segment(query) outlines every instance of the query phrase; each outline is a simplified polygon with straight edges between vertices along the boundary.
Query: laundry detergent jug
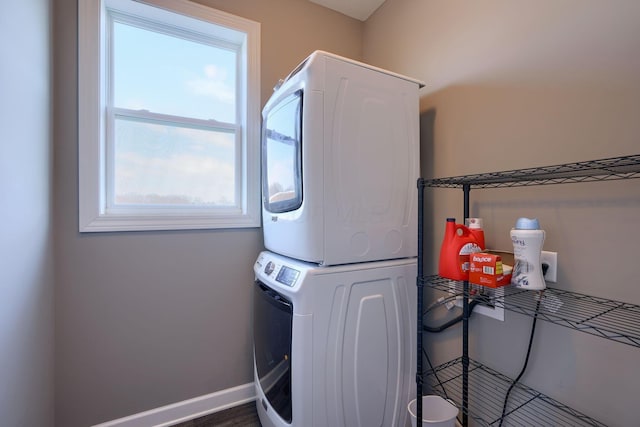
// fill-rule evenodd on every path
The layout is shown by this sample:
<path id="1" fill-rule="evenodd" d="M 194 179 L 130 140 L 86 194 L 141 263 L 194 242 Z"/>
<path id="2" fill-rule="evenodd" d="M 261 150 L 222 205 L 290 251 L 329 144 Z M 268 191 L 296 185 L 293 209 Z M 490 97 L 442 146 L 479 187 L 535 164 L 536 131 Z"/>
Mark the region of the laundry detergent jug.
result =
<path id="1" fill-rule="evenodd" d="M 469 268 L 470 254 L 480 252 L 481 249 L 476 239 L 470 229 L 464 225 L 455 223 L 455 218 L 447 218 L 445 232 L 440 251 L 439 266 L 439 275 L 442 277 L 457 280 L 468 280 L 469 276 Z"/>

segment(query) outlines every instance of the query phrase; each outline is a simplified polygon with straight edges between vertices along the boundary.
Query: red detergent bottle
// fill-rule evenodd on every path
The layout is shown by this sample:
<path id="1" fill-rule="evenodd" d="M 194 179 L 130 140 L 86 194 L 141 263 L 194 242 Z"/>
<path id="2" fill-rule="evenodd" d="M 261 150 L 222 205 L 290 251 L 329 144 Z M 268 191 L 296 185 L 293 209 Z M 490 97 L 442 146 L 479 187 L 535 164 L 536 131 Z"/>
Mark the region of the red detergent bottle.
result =
<path id="1" fill-rule="evenodd" d="M 441 277 L 456 280 L 468 280 L 469 276 L 469 266 L 470 254 L 482 251 L 472 232 L 464 225 L 455 223 L 455 218 L 447 218 L 445 232 L 441 247 L 439 261 L 439 268 L 438 272 Z"/>

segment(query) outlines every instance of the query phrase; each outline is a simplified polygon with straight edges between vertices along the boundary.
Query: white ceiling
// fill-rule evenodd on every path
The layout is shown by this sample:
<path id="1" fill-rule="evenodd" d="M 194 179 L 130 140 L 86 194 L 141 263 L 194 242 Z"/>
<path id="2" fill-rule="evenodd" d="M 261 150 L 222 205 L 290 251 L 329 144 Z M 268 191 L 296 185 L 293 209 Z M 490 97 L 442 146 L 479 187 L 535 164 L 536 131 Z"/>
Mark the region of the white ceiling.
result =
<path id="1" fill-rule="evenodd" d="M 385 0 L 308 0 L 312 2 L 334 10 L 356 19 L 364 21 L 381 5 L 383 4 Z"/>

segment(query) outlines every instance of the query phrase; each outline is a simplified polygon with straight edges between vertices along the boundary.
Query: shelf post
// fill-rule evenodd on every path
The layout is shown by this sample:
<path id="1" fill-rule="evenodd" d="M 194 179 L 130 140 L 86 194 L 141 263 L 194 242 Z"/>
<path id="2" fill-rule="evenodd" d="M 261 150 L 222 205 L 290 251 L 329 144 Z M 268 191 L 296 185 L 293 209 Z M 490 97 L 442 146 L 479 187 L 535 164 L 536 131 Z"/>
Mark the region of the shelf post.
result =
<path id="1" fill-rule="evenodd" d="M 424 227 L 424 193 L 425 183 L 424 179 L 419 178 L 417 183 L 418 189 L 418 223 L 417 238 L 418 242 L 417 255 L 417 275 L 416 279 L 417 293 L 417 339 L 416 378 L 416 422 L 421 425 L 422 416 L 423 372 L 422 360 L 423 330 L 422 320 L 423 306 L 423 260 L 424 256 L 423 251 Z"/>
<path id="2" fill-rule="evenodd" d="M 462 343 L 463 347 L 462 352 L 462 407 L 463 410 L 462 417 L 462 423 L 463 427 L 468 427 L 468 382 L 469 360 L 469 347 L 468 343 L 469 323 L 469 300 L 469 281 L 463 281 L 463 326 Z M 463 221 L 469 218 L 470 212 L 469 206 L 470 184 L 463 184 L 464 202 L 463 211 L 464 209 Z"/>

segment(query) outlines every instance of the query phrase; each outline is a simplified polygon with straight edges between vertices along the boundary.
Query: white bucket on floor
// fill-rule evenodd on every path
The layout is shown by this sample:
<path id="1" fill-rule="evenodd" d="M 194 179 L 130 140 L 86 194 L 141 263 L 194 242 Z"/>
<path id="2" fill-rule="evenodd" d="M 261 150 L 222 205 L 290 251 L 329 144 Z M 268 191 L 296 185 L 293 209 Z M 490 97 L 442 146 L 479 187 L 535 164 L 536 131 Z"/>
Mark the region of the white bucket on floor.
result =
<path id="1" fill-rule="evenodd" d="M 458 413 L 457 407 L 447 400 L 437 395 L 427 395 L 422 397 L 422 427 L 456 427 L 456 417 Z M 416 427 L 416 414 L 417 400 L 415 399 L 409 403 L 408 408 L 411 417 L 412 427 Z"/>

